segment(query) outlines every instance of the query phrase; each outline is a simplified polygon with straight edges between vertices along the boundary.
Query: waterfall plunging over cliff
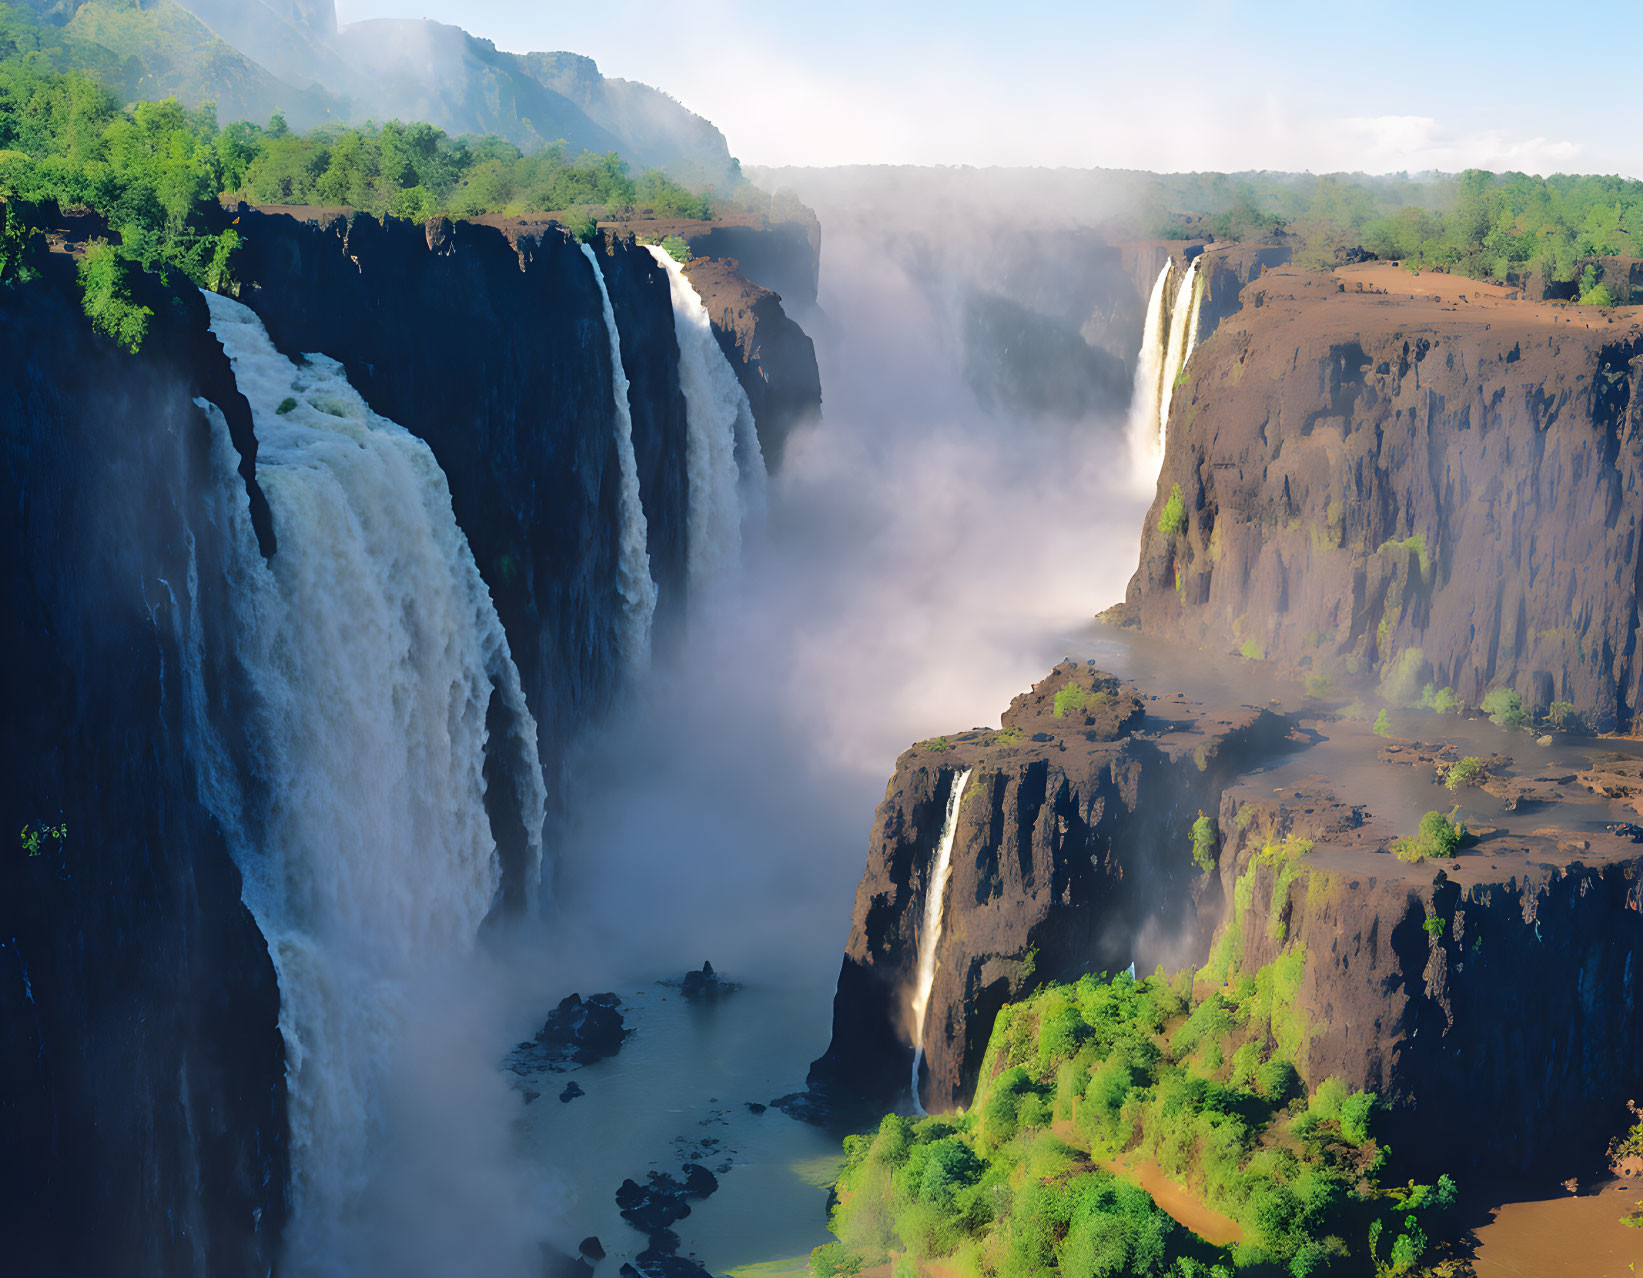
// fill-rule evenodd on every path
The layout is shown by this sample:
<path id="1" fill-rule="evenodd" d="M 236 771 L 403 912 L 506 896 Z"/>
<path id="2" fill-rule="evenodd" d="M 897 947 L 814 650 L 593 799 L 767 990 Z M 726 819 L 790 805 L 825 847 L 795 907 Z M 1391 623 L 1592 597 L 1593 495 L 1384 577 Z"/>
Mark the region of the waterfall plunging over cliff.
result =
<path id="1" fill-rule="evenodd" d="M 236 615 L 234 660 L 244 672 L 249 708 L 232 733 L 212 728 L 195 650 L 189 684 L 206 799 L 221 820 L 244 878 L 243 895 L 269 944 L 279 978 L 292 1144 L 293 1270 L 322 1267 L 332 1229 L 357 1204 L 371 1177 L 371 1155 L 403 1020 L 422 979 L 469 952 L 499 897 L 505 869 L 487 810 L 486 759 L 503 751 L 511 786 L 498 786 L 490 801 L 518 807 L 500 817 L 526 831 L 518 874 L 532 899 L 540 887 L 545 796 L 531 719 L 503 630 L 453 510 L 444 474 L 426 443 L 368 409 L 336 362 L 315 354 L 299 365 L 279 355 L 253 311 L 209 294 L 212 325 L 252 411 L 259 444 L 257 479 L 271 506 L 279 550 L 266 564 L 257 551 L 221 414 L 212 410 Z M 499 712 L 513 730 L 489 735 L 486 715 Z"/>
<path id="2" fill-rule="evenodd" d="M 632 421 L 628 381 L 622 361 L 619 333 L 609 292 L 594 249 L 585 242 L 580 246 L 590 265 L 600 293 L 613 368 L 612 380 L 616 419 L 616 438 L 621 478 L 621 531 L 619 541 L 618 586 L 624 609 L 622 645 L 624 663 L 632 670 L 648 663 L 652 622 L 657 600 L 657 588 L 650 571 L 647 522 L 643 506 L 632 437 Z"/>
<path id="3" fill-rule="evenodd" d="M 738 561 L 744 517 L 752 524 L 762 520 L 765 502 L 766 473 L 749 401 L 713 335 L 706 310 L 680 264 L 661 246 L 648 246 L 669 276 L 679 354 L 679 375 L 687 409 L 687 449 L 688 499 L 687 564 L 691 584 L 700 584 L 724 573 Z"/>
<path id="4" fill-rule="evenodd" d="M 911 1086 L 913 1104 L 918 1113 L 924 1113 L 919 1091 L 919 1079 L 924 1053 L 924 1023 L 937 965 L 937 954 L 942 931 L 944 901 L 951 868 L 951 855 L 956 834 L 956 823 L 964 789 L 972 771 L 967 769 L 955 775 L 946 805 L 943 829 L 937 853 L 926 888 L 925 907 L 920 936 L 916 986 L 912 1006 L 915 1052 L 912 1065 Z"/>
<path id="5" fill-rule="evenodd" d="M 1156 484 L 1164 457 L 1170 409 L 1176 384 L 1197 341 L 1201 300 L 1198 288 L 1199 256 L 1190 260 L 1172 296 L 1168 285 L 1175 272 L 1174 258 L 1170 256 L 1159 273 L 1150 296 L 1139 355 L 1128 426 L 1134 480 L 1139 490 L 1150 492 Z"/>

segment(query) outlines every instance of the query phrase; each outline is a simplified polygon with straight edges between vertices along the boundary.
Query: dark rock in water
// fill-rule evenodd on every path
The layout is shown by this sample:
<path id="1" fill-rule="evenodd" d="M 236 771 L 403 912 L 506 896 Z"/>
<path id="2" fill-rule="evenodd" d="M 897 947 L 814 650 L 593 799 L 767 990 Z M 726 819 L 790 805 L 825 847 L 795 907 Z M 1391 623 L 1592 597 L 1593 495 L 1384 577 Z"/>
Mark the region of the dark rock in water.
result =
<path id="1" fill-rule="evenodd" d="M 753 1115 L 759 1115 L 766 1112 L 767 1106 L 764 1104 L 756 1102 L 746 1102 L 746 1107 Z"/>
<path id="2" fill-rule="evenodd" d="M 692 1197 L 705 1198 L 716 1192 L 718 1185 L 716 1178 L 704 1167 L 694 1162 L 684 1165 L 684 1192 Z"/>
<path id="3" fill-rule="evenodd" d="M 611 993 L 592 995 L 586 1000 L 573 993 L 562 1001 L 550 1015 L 537 1035 L 537 1042 L 552 1062 L 583 1065 L 615 1055 L 619 1050 L 626 1036 L 620 1000 Z"/>
<path id="4" fill-rule="evenodd" d="M 523 1099 L 525 1104 L 529 1104 L 540 1098 L 542 1092 L 532 1089 L 526 1089 L 523 1094 Z"/>
<path id="5" fill-rule="evenodd" d="M 727 995 L 741 988 L 735 983 L 723 980 L 715 971 L 710 962 L 704 962 L 701 970 L 686 973 L 680 985 L 683 996 L 693 1000 L 713 1000 Z"/>
<path id="6" fill-rule="evenodd" d="M 588 1236 L 579 1245 L 579 1253 L 584 1257 L 595 1262 L 603 1260 L 607 1253 L 597 1236 Z"/>
<path id="7" fill-rule="evenodd" d="M 565 1103 L 585 1095 L 585 1091 L 575 1080 L 568 1082 L 559 1095 L 560 1103 Z"/>
<path id="8" fill-rule="evenodd" d="M 825 1123 L 831 1111 L 823 1095 L 823 1088 L 818 1086 L 808 1091 L 794 1092 L 775 1098 L 769 1103 L 769 1107 L 779 1110 L 795 1120 L 819 1125 Z"/>
<path id="9" fill-rule="evenodd" d="M 1621 823 L 1607 827 L 1609 832 L 1635 843 L 1643 843 L 1643 827 L 1633 823 Z"/>
<path id="10" fill-rule="evenodd" d="M 683 1181 L 667 1173 L 649 1172 L 646 1185 L 641 1186 L 631 1179 L 624 1180 L 615 1195 L 621 1216 L 641 1232 L 651 1237 L 653 1248 L 659 1248 L 665 1240 L 660 1238 L 673 1224 L 689 1215 L 691 1210 L 687 1199 L 708 1197 L 718 1189 L 717 1179 L 704 1167 L 694 1163 L 683 1166 Z"/>

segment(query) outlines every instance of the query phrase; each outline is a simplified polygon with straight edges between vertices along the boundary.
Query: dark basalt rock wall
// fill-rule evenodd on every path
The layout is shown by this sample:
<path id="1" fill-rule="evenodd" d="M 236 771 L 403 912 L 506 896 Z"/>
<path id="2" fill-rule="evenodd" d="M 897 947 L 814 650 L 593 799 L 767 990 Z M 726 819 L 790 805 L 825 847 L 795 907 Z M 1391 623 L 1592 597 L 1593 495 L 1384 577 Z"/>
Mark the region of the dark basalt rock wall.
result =
<path id="1" fill-rule="evenodd" d="M 836 1099 L 888 1104 L 907 1092 L 913 1054 L 910 1016 L 925 903 L 949 794 L 957 774 L 972 768 L 959 811 L 937 968 L 926 1015 L 924 1104 L 933 1111 L 962 1103 L 972 1094 L 995 1012 L 1035 982 L 1127 967 L 1132 960 L 1144 971 L 1182 946 L 1201 957 L 1209 938 L 1197 925 L 1197 896 L 1205 886 L 1189 855 L 1188 830 L 1202 807 L 1214 812 L 1221 786 L 1250 752 L 1274 749 L 1288 731 L 1286 721 L 1265 711 L 1240 708 L 1210 714 L 1183 700 L 1146 701 L 1093 669 L 1066 662 L 1004 713 L 1004 734 L 981 730 L 950 737 L 948 750 L 915 747 L 902 756 L 877 816 L 835 999 L 832 1042 L 811 1070 L 810 1085 Z M 1086 708 L 1054 715 L 1054 697 L 1071 684 L 1090 693 Z"/>
<path id="2" fill-rule="evenodd" d="M 1643 332 L 1637 324 L 1545 306 L 1440 296 L 1395 299 L 1341 290 L 1334 277 L 1271 271 L 1244 291 L 1244 305 L 1191 357 L 1186 388 L 1174 397 L 1158 500 L 1144 524 L 1140 563 L 1129 589 L 1127 616 L 1145 631 L 1222 652 L 1252 645 L 1291 673 L 1346 680 L 1384 678 L 1400 660 L 1412 664 L 1411 679 L 1451 687 L 1473 706 L 1493 687 L 1511 687 L 1541 713 L 1556 699 L 1571 702 L 1592 727 L 1634 727 L 1643 669 L 1637 658 L 1643 444 L 1638 405 Z M 1158 511 L 1176 484 L 1181 487 L 1188 520 L 1179 535 L 1159 529 Z"/>
<path id="3" fill-rule="evenodd" d="M 1382 1133 L 1399 1152 L 1443 1171 L 1539 1170 L 1559 1176 L 1591 1173 L 1643 1081 L 1643 1019 L 1636 1000 L 1637 971 L 1643 956 L 1643 852 L 1608 841 L 1573 860 L 1553 849 L 1526 857 L 1507 851 L 1468 854 L 1463 868 L 1342 852 L 1341 805 L 1298 794 L 1274 801 L 1268 785 L 1252 784 L 1227 792 L 1220 810 L 1222 884 L 1227 902 L 1235 900 L 1234 883 L 1267 843 L 1287 835 L 1316 841 L 1320 851 L 1300 859 L 1287 886 L 1273 864 L 1253 869 L 1245 908 L 1229 911 L 1236 973 L 1250 974 L 1299 947 L 1305 960 L 1288 1010 L 1304 1029 L 1295 1065 L 1312 1086 L 1333 1074 L 1355 1089 L 1373 1090 L 1387 1104 Z M 1499 862 L 1480 870 L 1473 864 L 1493 855 Z"/>
<path id="4" fill-rule="evenodd" d="M 370 407 L 428 441 L 448 478 L 455 511 L 506 628 L 538 728 L 541 755 L 552 787 L 575 726 L 606 705 L 617 683 L 619 486 L 609 348 L 595 281 L 579 245 L 555 226 L 510 237 L 494 227 L 439 221 L 421 225 L 354 214 L 308 221 L 241 208 L 243 300 L 259 313 L 275 343 L 287 356 L 319 351 L 339 361 Z M 668 279 L 648 253 L 628 242 L 611 242 L 598 253 L 618 320 L 652 565 L 659 586 L 658 627 L 663 640 L 682 612 L 686 497 L 684 415 Z"/>
<path id="5" fill-rule="evenodd" d="M 703 302 L 719 346 L 748 396 L 767 470 L 779 470 L 788 438 L 798 428 L 818 418 L 822 399 L 819 373 L 813 341 L 783 309 L 781 296 L 744 278 L 738 261 L 697 258 L 686 267 L 686 274 Z"/>
<path id="6" fill-rule="evenodd" d="M 249 474 L 251 422 L 198 296 L 161 300 L 143 356 L 130 357 L 87 330 L 66 259 L 47 262 L 47 279 L 0 293 L 0 562 L 7 616 L 0 638 L 0 1146 L 0 1268 L 20 1278 L 73 1275 L 265 1274 L 274 1262 L 286 1203 L 285 1091 L 275 975 L 263 939 L 240 899 L 240 876 L 198 794 L 186 744 L 183 679 L 192 569 L 208 653 L 226 623 L 222 548 L 203 535 L 217 488 L 209 470 L 209 425 L 192 398 L 204 396 L 223 408 Z M 20 847 L 19 829 L 66 825 L 66 839 L 44 838 L 35 857 Z"/>

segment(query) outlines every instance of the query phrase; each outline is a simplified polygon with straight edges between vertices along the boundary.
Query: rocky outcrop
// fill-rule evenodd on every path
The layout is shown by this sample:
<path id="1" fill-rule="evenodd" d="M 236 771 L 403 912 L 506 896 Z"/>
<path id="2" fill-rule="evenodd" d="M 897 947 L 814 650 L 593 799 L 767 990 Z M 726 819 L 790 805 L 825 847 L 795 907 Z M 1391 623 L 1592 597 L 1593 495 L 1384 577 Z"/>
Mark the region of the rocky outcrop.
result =
<path id="1" fill-rule="evenodd" d="M 686 274 L 701 298 L 719 345 L 748 396 L 767 469 L 778 470 L 791 432 L 820 415 L 821 385 L 812 339 L 785 312 L 779 295 L 745 279 L 736 260 L 697 258 L 686 265 Z"/>
<path id="2" fill-rule="evenodd" d="M 1290 263 L 1292 250 L 1287 246 L 1235 243 L 1211 243 L 1200 256 L 1198 270 L 1203 282 L 1199 313 L 1198 340 L 1200 344 L 1208 340 L 1223 322 L 1241 309 L 1243 289 L 1266 271 Z"/>
<path id="3" fill-rule="evenodd" d="M 1632 822 L 1637 762 L 1597 755 L 1582 769 L 1579 747 L 1538 747 L 1524 764 L 1469 737 L 1466 749 L 1489 759 L 1482 791 L 1439 787 L 1433 769 L 1459 756 L 1451 746 L 1386 740 L 1359 723 L 1316 717 L 1299 702 L 1270 711 L 1144 693 L 1085 666 L 1066 662 L 1007 711 L 1000 731 L 979 729 L 919 745 L 902 757 L 877 818 L 835 1000 L 832 1045 L 811 1069 L 812 1091 L 833 1104 L 882 1107 L 907 1096 L 915 1028 L 910 1019 L 932 869 L 955 779 L 969 769 L 958 810 L 936 967 L 924 1027 L 923 1103 L 932 1111 L 968 1103 L 997 1009 L 1044 982 L 1128 967 L 1196 972 L 1200 994 L 1217 988 L 1257 1009 L 1275 1046 L 1313 1087 L 1332 1076 L 1379 1096 L 1378 1132 L 1411 1166 L 1435 1173 L 1594 1172 L 1643 1082 L 1643 1023 L 1634 990 L 1643 944 L 1643 831 Z M 1488 805 L 1454 858 L 1407 862 L 1392 851 L 1421 811 L 1457 801 Z M 1192 674 L 1191 688 L 1237 685 L 1217 661 Z M 1116 658 L 1125 667 L 1158 665 L 1152 646 Z M 1165 651 L 1162 669 L 1185 657 Z"/>
<path id="4" fill-rule="evenodd" d="M 962 1103 L 972 1091 L 995 1013 L 1035 982 L 1164 961 L 1187 935 L 1189 950 L 1207 948 L 1208 934 L 1199 935 L 1196 898 L 1204 884 L 1189 853 L 1188 831 L 1202 807 L 1214 812 L 1221 788 L 1249 756 L 1273 750 L 1287 734 L 1287 722 L 1268 711 L 1234 706 L 1211 711 L 1179 697 L 1149 698 L 1088 666 L 1068 662 L 1010 705 L 999 731 L 979 729 L 921 744 L 903 754 L 878 812 L 836 995 L 831 1045 L 811 1069 L 811 1086 L 840 1102 L 857 1098 L 881 1105 L 907 1094 L 913 1051 L 909 1012 L 931 870 L 955 776 L 970 769 L 959 812 L 935 978 L 926 1012 L 924 1104 L 933 1110 Z"/>
<path id="5" fill-rule="evenodd" d="M 738 219 L 722 219 L 685 232 L 684 236 L 693 254 L 704 257 L 735 259 L 744 277 L 778 294 L 789 313 L 799 320 L 813 314 L 817 306 L 820 268 L 821 228 L 814 212 L 794 202 L 791 218 L 779 221 L 763 218 L 751 224 Z"/>
<path id="6" fill-rule="evenodd" d="M 195 397 L 221 405 L 251 475 L 251 421 L 197 294 L 141 298 L 156 311 L 143 356 L 125 355 L 87 329 L 67 257 L 52 255 L 43 281 L 0 293 L 0 537 L 8 622 L 0 633 L 0 831 L 0 1193 L 6 1272 L 27 1278 L 72 1274 L 265 1274 L 274 1263 L 286 1205 L 285 1089 L 275 973 L 220 831 L 201 803 L 188 749 L 183 683 L 191 624 L 218 654 L 227 628 L 223 547 L 193 534 L 207 525 L 216 484 L 209 462 L 210 429 Z"/>
<path id="7" fill-rule="evenodd" d="M 1643 671 L 1637 657 L 1643 443 L 1636 401 L 1643 328 L 1625 316 L 1504 300 L 1504 290 L 1448 276 L 1421 276 L 1378 264 L 1329 274 L 1269 270 L 1243 291 L 1243 306 L 1191 357 L 1185 389 L 1174 396 L 1157 501 L 1144 526 L 1139 568 L 1128 591 L 1128 618 L 1149 633 L 1264 658 L 1292 673 L 1343 684 L 1355 679 L 1388 681 L 1387 698 L 1403 701 L 1429 681 L 1476 705 L 1491 688 L 1510 687 L 1537 713 L 1566 700 L 1594 727 L 1633 727 Z M 1185 520 L 1178 529 L 1160 515 L 1178 485 Z"/>
<path id="8" fill-rule="evenodd" d="M 1614 834 L 1494 831 L 1455 861 L 1407 864 L 1384 851 L 1392 833 L 1321 781 L 1273 798 L 1271 785 L 1253 783 L 1228 790 L 1220 806 L 1221 882 L 1229 909 L 1218 946 L 1231 982 L 1289 963 L 1289 972 L 1269 978 L 1281 987 L 1296 1066 L 1312 1086 L 1333 1075 L 1355 1088 L 1375 1091 L 1388 1108 L 1381 1121 L 1384 1140 L 1435 1172 L 1540 1170 L 1560 1176 L 1594 1170 L 1643 1079 L 1643 1016 L 1637 1008 L 1635 982 L 1643 951 L 1643 848 Z M 1269 850 L 1302 838 L 1311 848 L 1291 861 Z"/>

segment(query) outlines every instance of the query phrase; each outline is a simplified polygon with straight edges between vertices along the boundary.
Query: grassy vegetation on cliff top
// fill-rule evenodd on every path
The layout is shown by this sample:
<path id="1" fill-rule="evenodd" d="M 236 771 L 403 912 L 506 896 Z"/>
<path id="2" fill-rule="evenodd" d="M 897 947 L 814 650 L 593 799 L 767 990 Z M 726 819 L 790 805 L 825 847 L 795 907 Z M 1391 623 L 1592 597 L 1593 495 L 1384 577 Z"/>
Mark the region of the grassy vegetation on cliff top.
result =
<path id="1" fill-rule="evenodd" d="M 586 237 L 600 214 L 645 208 L 663 217 L 705 218 L 712 214 L 712 197 L 691 192 L 659 170 L 633 175 L 615 153 L 568 155 L 562 144 L 528 156 L 495 137 L 454 138 L 425 123 L 326 128 L 298 136 L 277 113 L 267 126 L 242 121 L 221 126 L 211 105 L 189 110 L 174 100 L 138 103 L 127 109 L 107 82 L 113 71 L 96 46 L 63 34 L 16 5 L 0 4 L 0 242 L 0 286 L 23 282 L 37 206 L 92 210 L 108 222 L 109 247 L 98 250 L 82 272 L 87 311 L 96 326 L 133 350 L 141 343 L 149 318 L 133 300 L 133 270 L 231 292 L 238 232 L 224 225 L 217 198 L 225 192 L 255 203 L 344 205 L 377 214 L 413 218 L 581 210 L 571 229 Z"/>
<path id="2" fill-rule="evenodd" d="M 824 1277 L 897 1258 L 898 1274 L 934 1260 L 969 1278 L 1046 1278 L 1053 1273 L 1174 1278 L 1280 1271 L 1298 1278 L 1329 1274 L 1416 1274 L 1450 1226 L 1455 1184 L 1395 1186 L 1385 1179 L 1389 1159 L 1372 1134 L 1376 1099 L 1327 1078 L 1309 1094 L 1271 1034 L 1271 998 L 1249 977 L 1205 993 L 1185 974 L 1178 978 L 1085 977 L 1073 986 L 1049 986 L 998 1014 L 970 1111 L 919 1119 L 888 1115 L 875 1133 L 848 1138 L 831 1224 L 839 1242 L 818 1250 L 813 1267 Z M 1127 1176 L 1127 1168 L 1148 1162 L 1235 1224 L 1243 1239 L 1226 1248 L 1212 1245 L 1180 1225 Z"/>
<path id="3" fill-rule="evenodd" d="M 1575 284 L 1578 299 L 1601 304 L 1629 301 L 1629 282 L 1603 278 L 1587 258 L 1643 256 L 1643 182 L 1611 176 L 1532 175 L 1469 170 L 1424 180 L 1359 175 L 1189 174 L 1157 177 L 1152 191 L 1153 223 L 1137 229 L 1182 236 L 1209 232 L 1221 238 L 1259 240 L 1282 230 L 1295 239 L 1298 262 L 1324 267 L 1362 252 L 1473 277 L 1500 280 L 1539 272 L 1549 281 Z"/>

